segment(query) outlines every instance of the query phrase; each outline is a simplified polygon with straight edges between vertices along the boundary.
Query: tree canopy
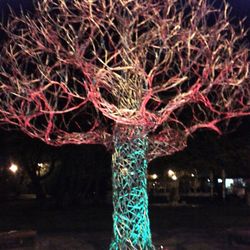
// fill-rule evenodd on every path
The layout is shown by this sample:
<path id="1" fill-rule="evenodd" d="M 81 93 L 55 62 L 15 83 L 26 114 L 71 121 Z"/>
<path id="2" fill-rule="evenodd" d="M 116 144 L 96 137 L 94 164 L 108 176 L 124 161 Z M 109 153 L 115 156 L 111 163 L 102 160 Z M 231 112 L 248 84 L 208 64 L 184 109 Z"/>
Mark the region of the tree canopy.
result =
<path id="1" fill-rule="evenodd" d="M 172 153 L 185 147 L 187 137 L 199 128 L 207 128 L 220 132 L 220 122 L 239 116 L 249 115 L 249 48 L 243 43 L 246 33 L 241 23 L 236 29 L 229 23 L 229 7 L 224 1 L 220 10 L 202 0 L 170 1 L 156 1 L 104 0 L 98 1 L 80 0 L 66 1 L 62 0 L 50 1 L 44 0 L 36 2 L 36 12 L 34 16 L 27 14 L 12 17 L 3 28 L 8 37 L 1 51 L 0 72 L 0 123 L 16 125 L 32 137 L 37 137 L 53 145 L 59 145 L 67 143 L 102 143 L 112 148 L 112 135 L 115 124 L 130 126 L 142 126 L 144 131 L 149 135 L 149 158 Z"/>

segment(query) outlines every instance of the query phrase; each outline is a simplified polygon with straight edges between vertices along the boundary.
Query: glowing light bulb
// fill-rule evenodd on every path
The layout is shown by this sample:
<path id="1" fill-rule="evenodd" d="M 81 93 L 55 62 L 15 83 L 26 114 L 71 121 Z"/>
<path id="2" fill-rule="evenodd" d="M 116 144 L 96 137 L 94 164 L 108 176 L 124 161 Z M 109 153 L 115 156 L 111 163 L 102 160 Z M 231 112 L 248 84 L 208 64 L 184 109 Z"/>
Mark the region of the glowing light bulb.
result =
<path id="1" fill-rule="evenodd" d="M 158 178 L 157 174 L 154 174 L 151 176 L 153 180 L 157 179 Z"/>
<path id="2" fill-rule="evenodd" d="M 18 166 L 17 165 L 12 163 L 10 167 L 9 168 L 10 171 L 15 174 L 18 170 Z"/>
<path id="3" fill-rule="evenodd" d="M 172 180 L 176 181 L 178 179 L 176 175 L 174 175 L 170 178 L 172 178 Z"/>
<path id="4" fill-rule="evenodd" d="M 174 171 L 170 169 L 169 171 L 168 169 L 168 176 L 171 177 L 176 174 L 175 173 Z"/>

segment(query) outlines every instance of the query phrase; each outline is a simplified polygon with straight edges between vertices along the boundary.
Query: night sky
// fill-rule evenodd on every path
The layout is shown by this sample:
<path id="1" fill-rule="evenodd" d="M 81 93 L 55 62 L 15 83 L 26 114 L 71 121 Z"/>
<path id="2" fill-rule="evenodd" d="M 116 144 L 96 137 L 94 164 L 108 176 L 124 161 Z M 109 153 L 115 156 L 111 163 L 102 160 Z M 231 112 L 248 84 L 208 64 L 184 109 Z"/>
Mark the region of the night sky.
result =
<path id="1" fill-rule="evenodd" d="M 249 124 L 250 118 L 244 118 L 242 124 L 236 132 L 230 135 L 227 135 L 219 139 L 220 143 L 233 143 L 237 140 L 237 145 L 239 144 L 249 149 L 250 147 L 250 137 Z M 250 0 L 228 0 L 232 8 L 231 17 L 238 19 L 242 19 L 243 17 L 247 17 L 245 24 L 245 28 L 250 28 Z M 32 12 L 33 8 L 32 9 L 32 4 L 33 0 L 0 0 L 0 14 L 1 20 L 6 20 L 9 14 L 8 5 L 10 5 L 13 9 L 18 11 L 19 7 L 22 6 L 23 10 L 27 10 Z M 189 140 L 190 148 L 181 154 L 186 155 L 184 154 L 189 154 L 197 149 L 194 145 L 197 141 L 201 140 L 198 138 L 203 138 L 203 136 L 196 135 Z M 3 135 L 4 134 L 0 133 L 0 148 L 4 147 L 3 146 Z M 167 162 L 165 161 L 157 161 L 152 165 L 163 164 Z M 245 159 L 245 165 L 250 165 L 250 157 L 247 159 Z M 4 39 L 3 34 L 0 33 L 0 42 Z M 250 44 L 250 30 L 247 36 Z M 211 139 L 207 146 L 207 148 L 211 147 Z M 227 139 L 232 137 L 232 142 Z M 204 157 L 201 153 L 199 157 Z M 206 146 L 204 150 L 206 152 Z M 220 2 L 219 0 L 215 2 Z M 230 146 L 234 147 L 233 145 Z M 249 169 L 250 171 L 250 166 Z"/>

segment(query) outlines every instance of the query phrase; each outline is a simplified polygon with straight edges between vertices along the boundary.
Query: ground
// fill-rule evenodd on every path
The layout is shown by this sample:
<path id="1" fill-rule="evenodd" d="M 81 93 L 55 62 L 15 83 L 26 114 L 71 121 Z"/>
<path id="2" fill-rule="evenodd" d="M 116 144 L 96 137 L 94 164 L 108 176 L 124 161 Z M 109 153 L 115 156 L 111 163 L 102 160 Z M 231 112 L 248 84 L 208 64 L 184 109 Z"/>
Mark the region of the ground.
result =
<path id="1" fill-rule="evenodd" d="M 107 250 L 110 242 L 112 230 L 112 209 L 111 205 L 86 205 L 81 207 L 61 210 L 54 208 L 53 203 L 49 201 L 41 203 L 34 200 L 13 200 L 0 203 L 0 232 L 4 232 L 12 230 L 27 230 L 32 229 L 37 231 L 36 246 L 34 250 Z M 199 206 L 171 206 L 163 204 L 151 204 L 149 208 L 153 241 L 159 250 L 164 245 L 164 249 L 173 250 L 242 250 L 250 249 L 250 247 L 236 244 L 232 246 L 228 244 L 228 230 L 233 228 L 238 230 L 248 228 L 250 224 L 250 208 L 243 204 L 219 203 L 209 203 Z M 26 250 L 20 248 L 17 250 Z"/>

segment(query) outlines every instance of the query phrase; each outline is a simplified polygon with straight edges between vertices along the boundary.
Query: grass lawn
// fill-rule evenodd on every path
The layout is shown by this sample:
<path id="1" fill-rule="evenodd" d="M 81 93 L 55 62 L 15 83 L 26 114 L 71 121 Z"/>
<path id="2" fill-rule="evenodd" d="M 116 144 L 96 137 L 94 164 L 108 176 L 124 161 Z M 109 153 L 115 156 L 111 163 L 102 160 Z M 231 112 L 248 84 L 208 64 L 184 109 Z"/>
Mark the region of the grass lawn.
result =
<path id="1" fill-rule="evenodd" d="M 112 207 L 109 205 L 89 205 L 79 208 L 56 210 L 50 201 L 40 203 L 34 200 L 17 200 L 2 202 L 0 206 L 0 232 L 15 230 L 28 230 L 32 229 L 37 231 L 37 245 L 36 249 L 41 250 L 103 250 L 107 249 L 112 235 Z M 164 245 L 170 250 L 237 250 L 250 249 L 250 245 L 245 247 L 239 245 L 229 246 L 227 241 L 228 229 L 233 228 L 238 230 L 248 228 L 250 231 L 250 208 L 244 205 L 217 204 L 192 207 L 193 206 L 180 206 L 172 207 L 161 204 L 159 205 L 151 205 L 149 211 L 150 211 L 151 227 L 153 236 L 153 240 L 156 246 Z"/>

